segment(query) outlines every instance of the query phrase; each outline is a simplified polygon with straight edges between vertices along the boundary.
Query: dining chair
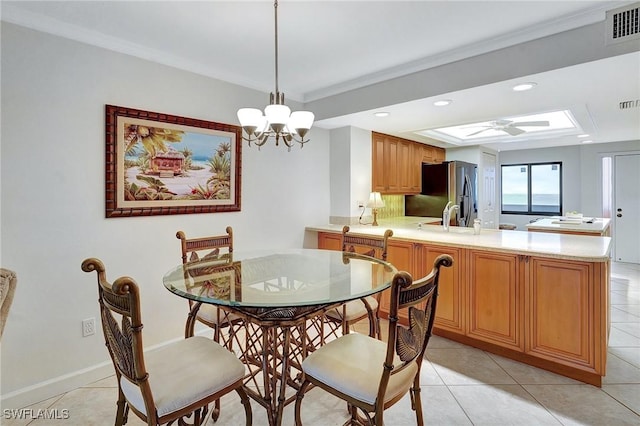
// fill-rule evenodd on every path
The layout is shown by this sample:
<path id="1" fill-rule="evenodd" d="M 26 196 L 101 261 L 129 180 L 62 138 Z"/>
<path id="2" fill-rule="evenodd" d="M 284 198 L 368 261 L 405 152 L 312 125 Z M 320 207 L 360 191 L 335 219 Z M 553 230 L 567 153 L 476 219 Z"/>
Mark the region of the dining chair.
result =
<path id="1" fill-rule="evenodd" d="M 86 272 L 97 271 L 98 289 L 101 319 L 105 342 L 113 363 L 118 384 L 116 426 L 126 424 L 130 410 L 149 425 L 158 425 L 177 421 L 181 424 L 187 424 L 185 418 L 189 418 L 188 424 L 199 425 L 206 423 L 209 404 L 224 395 L 234 390 L 238 393 L 245 410 L 246 425 L 252 424 L 251 406 L 243 386 L 245 371 L 244 365 L 234 354 L 213 340 L 200 336 L 196 336 L 173 342 L 151 351 L 143 351 L 142 324 L 139 287 L 132 278 L 125 276 L 118 278 L 112 283 L 108 282 L 104 265 L 98 258 L 87 258 L 82 263 L 82 270 Z"/>
<path id="2" fill-rule="evenodd" d="M 369 318 L 369 335 L 373 337 L 376 336 L 380 339 L 380 326 L 379 322 L 378 309 L 380 301 L 380 292 L 375 295 L 366 297 L 361 299 L 350 301 L 338 307 L 328 311 L 325 315 L 329 323 L 338 324 L 341 326 L 343 335 L 349 333 L 351 325 L 366 318 Z M 361 234 L 350 232 L 350 226 L 344 226 L 342 232 L 342 251 L 347 252 L 354 252 L 383 260 L 387 259 L 388 240 L 393 234 L 393 230 L 387 229 L 382 236 L 374 235 Z M 335 329 L 331 329 L 330 333 L 335 333 Z"/>
<path id="3" fill-rule="evenodd" d="M 4 268 L 0 268 L 0 339 L 1 339 L 13 300 L 17 283 L 17 277 L 16 272 Z"/>
<path id="4" fill-rule="evenodd" d="M 202 260 L 212 260 L 225 259 L 232 260 L 233 248 L 233 231 L 231 226 L 227 226 L 225 235 L 216 235 L 212 236 L 187 239 L 183 231 L 177 231 L 176 236 L 181 242 L 182 264 Z M 230 349 L 232 349 L 233 333 L 234 333 L 233 326 L 241 324 L 242 320 L 236 315 L 223 308 L 210 304 L 201 304 L 189 299 L 190 315 L 195 315 L 197 321 L 206 325 L 212 328 L 214 333 L 213 338 L 216 342 L 225 344 Z M 224 328 L 229 328 L 230 335 L 227 339 L 220 331 Z M 193 334 L 193 329 L 185 329 L 185 338 Z M 221 253 L 221 249 L 225 251 Z"/>
<path id="5" fill-rule="evenodd" d="M 435 316 L 440 267 L 449 267 L 454 263 L 450 255 L 441 255 L 436 258 L 429 274 L 414 282 L 409 273 L 401 271 L 394 276 L 391 289 L 388 338 L 386 343 L 366 335 L 357 333 L 347 334 L 326 344 L 310 354 L 302 363 L 303 381 L 296 395 L 295 412 L 295 425 L 301 425 L 301 404 L 307 388 L 312 384 L 346 401 L 349 407 L 352 423 L 363 422 L 373 425 L 383 425 L 383 411 L 399 401 L 409 391 L 411 399 L 411 407 L 416 413 L 417 425 L 423 425 L 423 416 L 420 395 L 420 372 L 425 351 L 430 338 Z M 398 325 L 398 310 L 409 308 L 409 328 Z M 365 415 L 365 419 L 360 418 L 358 410 Z"/>

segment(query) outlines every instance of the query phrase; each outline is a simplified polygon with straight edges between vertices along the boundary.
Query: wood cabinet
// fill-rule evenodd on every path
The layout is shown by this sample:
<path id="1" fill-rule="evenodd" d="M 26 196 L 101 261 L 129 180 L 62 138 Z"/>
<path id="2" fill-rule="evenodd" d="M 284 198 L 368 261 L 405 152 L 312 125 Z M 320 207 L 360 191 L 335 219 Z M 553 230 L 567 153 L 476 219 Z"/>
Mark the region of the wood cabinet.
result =
<path id="1" fill-rule="evenodd" d="M 394 265 L 397 269 L 409 272 L 415 281 L 428 274 L 432 269 L 434 260 L 441 254 L 449 254 L 454 260 L 454 265 L 450 268 L 442 268 L 440 273 L 438 298 L 435 322 L 435 327 L 460 332 L 464 332 L 464 320 L 462 306 L 464 295 L 460 275 L 465 263 L 460 249 L 424 244 L 390 240 L 388 251 L 388 261 Z M 382 318 L 387 318 L 390 308 L 390 289 L 382 293 L 380 309 Z M 401 323 L 408 324 L 408 311 L 404 309 L 399 312 L 399 319 Z"/>
<path id="2" fill-rule="evenodd" d="M 414 181 L 412 174 L 413 147 L 411 141 L 374 132 L 373 136 L 372 159 L 373 157 L 372 178 L 372 190 L 378 192 L 389 194 L 419 193 L 420 187 L 413 187 Z"/>
<path id="3" fill-rule="evenodd" d="M 461 246 L 445 246 L 417 240 L 401 240 L 390 238 L 387 258 L 396 268 L 409 272 L 416 280 L 430 272 L 434 259 L 440 254 L 450 254 L 454 260 L 453 267 L 441 269 L 440 283 L 434 328 L 434 333 L 447 338 L 594 385 L 600 386 L 605 373 L 609 327 L 610 261 L 569 260 Z M 340 234 L 319 232 L 318 244 L 322 248 L 341 249 Z M 389 293 L 384 291 L 381 298 L 380 316 L 387 319 L 389 310 Z M 400 311 L 400 322 L 407 325 L 407 313 Z"/>
<path id="4" fill-rule="evenodd" d="M 321 249 L 333 250 L 342 251 L 342 234 L 331 233 L 325 232 L 318 232 L 318 248 Z"/>
<path id="5" fill-rule="evenodd" d="M 423 245 L 422 262 L 423 277 L 431 271 L 435 259 L 442 254 L 448 254 L 453 258 L 454 262 L 452 267 L 440 269 L 439 285 L 436 314 L 435 318 L 434 327 L 440 330 L 447 330 L 459 333 L 465 333 L 465 307 L 466 292 L 462 275 L 466 268 L 466 260 L 465 251 L 461 249 L 439 246 Z"/>
<path id="6" fill-rule="evenodd" d="M 387 260 L 395 266 L 400 271 L 405 271 L 410 273 L 414 278 L 417 273 L 414 258 L 415 260 L 415 243 L 403 241 L 395 241 L 389 240 Z M 390 309 L 390 289 L 384 291 L 381 296 L 379 312 L 380 316 L 387 319 Z M 399 312 L 399 319 L 401 323 L 408 324 L 408 313 L 406 309 L 404 309 Z"/>
<path id="7" fill-rule="evenodd" d="M 522 300 L 523 290 L 520 276 L 521 272 L 521 256 L 514 254 L 503 254 L 492 252 L 474 251 L 470 253 L 470 269 L 468 285 L 469 299 L 468 311 L 469 315 L 467 336 L 520 351 L 524 350 Z"/>
<path id="8" fill-rule="evenodd" d="M 516 351 L 503 355 L 599 386 L 605 371 L 609 314 L 609 292 L 608 263 L 582 262 L 515 254 L 509 254 L 472 250 L 469 255 L 470 262 L 468 288 L 468 305 L 465 311 L 469 313 L 467 337 Z M 572 368 L 571 372 L 567 375 L 567 367 Z M 479 345 L 484 349 L 492 349 Z"/>
<path id="9" fill-rule="evenodd" d="M 432 164 L 441 163 L 445 161 L 445 149 L 425 144 L 417 143 L 416 141 L 416 154 L 419 159 L 419 164 L 425 163 Z"/>
<path id="10" fill-rule="evenodd" d="M 596 285 L 602 275 L 608 275 L 608 265 L 531 257 L 527 259 L 528 267 L 528 278 L 525 283 L 526 319 L 526 353 L 544 359 L 567 365 L 579 365 L 589 372 L 604 372 L 607 346 L 606 341 L 598 341 L 597 336 L 608 335 L 608 311 L 600 308 L 609 304 L 608 296 L 609 292 L 608 285 L 603 288 Z"/>
<path id="11" fill-rule="evenodd" d="M 444 161 L 445 151 L 444 149 L 431 146 L 381 133 L 372 132 L 372 191 L 380 192 L 384 194 L 416 194 L 421 192 L 421 163 L 432 163 Z"/>

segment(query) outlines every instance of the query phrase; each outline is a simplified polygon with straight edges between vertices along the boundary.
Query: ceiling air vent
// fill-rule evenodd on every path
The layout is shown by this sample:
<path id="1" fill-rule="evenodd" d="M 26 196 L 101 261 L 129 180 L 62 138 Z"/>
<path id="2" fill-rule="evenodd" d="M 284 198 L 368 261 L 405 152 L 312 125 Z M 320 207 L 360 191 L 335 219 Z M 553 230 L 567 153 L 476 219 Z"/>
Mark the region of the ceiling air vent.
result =
<path id="1" fill-rule="evenodd" d="M 619 108 L 623 110 L 625 109 L 636 108 L 640 107 L 640 99 L 635 99 L 637 100 L 633 100 L 623 101 L 619 103 Z"/>
<path id="2" fill-rule="evenodd" d="M 633 3 L 635 4 L 612 10 L 606 12 L 607 44 L 622 42 L 632 40 L 640 40 L 640 3 Z"/>

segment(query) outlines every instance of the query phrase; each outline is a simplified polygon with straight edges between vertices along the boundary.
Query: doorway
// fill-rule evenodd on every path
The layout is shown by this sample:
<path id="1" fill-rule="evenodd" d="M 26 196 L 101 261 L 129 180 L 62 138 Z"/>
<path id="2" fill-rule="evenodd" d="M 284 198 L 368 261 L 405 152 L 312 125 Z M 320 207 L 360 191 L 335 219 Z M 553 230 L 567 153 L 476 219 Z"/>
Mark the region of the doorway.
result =
<path id="1" fill-rule="evenodd" d="M 614 260 L 621 262 L 640 264 L 640 161 L 640 154 L 622 154 L 614 156 L 613 200 L 611 213 L 613 229 L 613 238 Z"/>

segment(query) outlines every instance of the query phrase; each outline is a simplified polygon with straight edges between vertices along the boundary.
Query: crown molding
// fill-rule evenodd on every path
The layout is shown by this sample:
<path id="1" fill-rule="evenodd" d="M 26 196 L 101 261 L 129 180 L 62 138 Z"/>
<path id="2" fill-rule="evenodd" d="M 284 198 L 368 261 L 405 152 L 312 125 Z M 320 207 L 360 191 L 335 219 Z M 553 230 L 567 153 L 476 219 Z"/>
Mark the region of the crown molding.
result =
<path id="1" fill-rule="evenodd" d="M 236 75 L 230 76 L 197 62 L 178 56 L 137 44 L 126 40 L 55 19 L 42 14 L 30 12 L 10 4 L 3 2 L 1 6 L 0 19 L 3 21 L 68 39 L 146 60 L 197 74 L 262 92 L 267 93 L 260 83 L 246 79 L 241 79 Z M 287 92 L 287 98 L 299 102 L 303 99 L 302 94 Z"/>

